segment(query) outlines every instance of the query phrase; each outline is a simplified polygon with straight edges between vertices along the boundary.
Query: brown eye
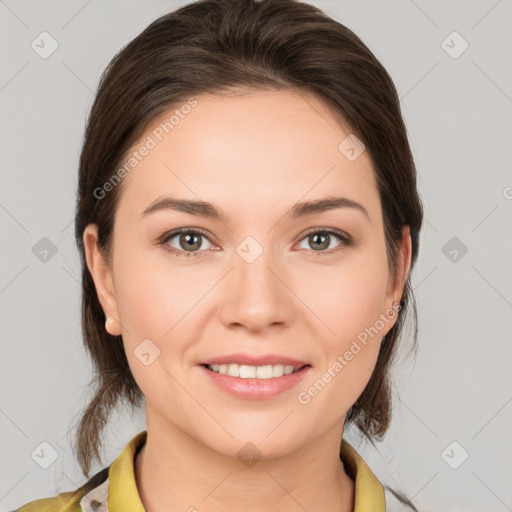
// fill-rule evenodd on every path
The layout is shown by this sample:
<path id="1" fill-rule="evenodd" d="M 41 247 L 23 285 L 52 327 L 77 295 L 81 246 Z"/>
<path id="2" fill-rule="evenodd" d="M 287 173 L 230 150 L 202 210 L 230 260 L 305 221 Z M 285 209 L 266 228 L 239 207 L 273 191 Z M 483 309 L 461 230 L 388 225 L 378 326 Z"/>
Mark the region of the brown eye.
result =
<path id="1" fill-rule="evenodd" d="M 351 238 L 341 232 L 330 230 L 316 230 L 307 234 L 302 238 L 301 243 L 305 241 L 308 247 L 303 246 L 300 248 L 311 249 L 315 255 L 330 254 L 337 251 L 340 247 L 352 245 Z M 337 239 L 339 244 L 334 244 Z M 329 248 L 334 250 L 327 251 Z"/>
<path id="2" fill-rule="evenodd" d="M 308 242 L 312 248 L 321 250 L 328 249 L 330 244 L 331 238 L 329 234 L 321 232 L 319 232 L 308 236 Z"/>
<path id="3" fill-rule="evenodd" d="M 183 234 L 179 235 L 178 242 L 180 246 L 186 250 L 193 250 L 200 249 L 202 244 L 202 240 L 201 239 L 202 235 L 198 235 L 193 233 Z"/>
<path id="4" fill-rule="evenodd" d="M 208 240 L 208 243 L 210 243 L 206 235 L 200 231 L 194 230 L 181 230 L 168 235 L 162 240 L 162 244 L 169 252 L 174 253 L 178 256 L 182 255 L 189 256 L 197 256 L 199 251 L 208 249 L 208 247 L 204 247 L 204 243 L 203 240 Z"/>

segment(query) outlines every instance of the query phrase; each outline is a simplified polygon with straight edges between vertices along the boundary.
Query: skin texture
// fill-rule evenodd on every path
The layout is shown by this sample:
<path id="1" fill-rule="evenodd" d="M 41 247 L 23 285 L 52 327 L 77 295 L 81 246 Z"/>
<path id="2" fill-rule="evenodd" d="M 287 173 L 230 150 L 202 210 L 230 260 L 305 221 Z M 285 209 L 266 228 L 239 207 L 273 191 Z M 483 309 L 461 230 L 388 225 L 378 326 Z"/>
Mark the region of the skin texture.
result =
<path id="1" fill-rule="evenodd" d="M 375 366 L 381 339 L 396 321 L 396 314 L 372 340 L 306 405 L 299 403 L 297 394 L 308 389 L 350 346 L 354 338 L 400 300 L 410 265 L 411 243 L 408 227 L 404 228 L 400 251 L 402 271 L 393 282 L 388 271 L 381 206 L 368 152 L 350 162 L 337 147 L 351 133 L 339 125 L 321 101 L 289 91 L 239 91 L 235 94 L 198 96 L 196 105 L 126 177 L 115 220 L 112 269 L 105 265 L 96 246 L 96 227 L 90 224 L 84 233 L 88 264 L 105 314 L 116 320 L 107 327 L 111 335 L 122 334 L 130 368 L 146 399 L 148 441 L 136 460 L 136 481 L 144 506 L 150 512 L 197 510 L 214 512 L 222 510 L 269 511 L 295 510 L 348 512 L 354 509 L 354 486 L 338 456 L 347 411 L 362 392 Z M 198 364 L 205 359 L 235 352 L 288 355 L 312 365 L 303 383 L 268 400 L 250 400 L 232 396 L 208 382 Z M 225 222 L 169 210 L 142 217 L 141 213 L 157 198 L 167 196 L 212 202 L 227 213 Z M 295 203 L 328 196 L 347 197 L 364 205 L 370 218 L 355 208 L 338 208 L 294 220 L 283 215 Z M 176 228 L 201 228 L 210 234 L 192 249 L 199 257 L 188 257 L 178 234 L 166 243 L 186 254 L 178 257 L 167 251 L 160 237 Z M 341 230 L 353 237 L 355 244 L 347 246 L 333 235 L 324 243 L 303 234 L 312 228 Z M 263 253 L 249 265 L 235 250 L 248 235 L 261 245 Z M 138 345 L 148 337 L 161 353 L 148 367 L 133 354 Z M 236 453 L 249 441 L 261 452 L 261 459 L 250 468 L 240 462 Z M 167 113 L 152 122 L 140 142 L 171 114 Z"/>

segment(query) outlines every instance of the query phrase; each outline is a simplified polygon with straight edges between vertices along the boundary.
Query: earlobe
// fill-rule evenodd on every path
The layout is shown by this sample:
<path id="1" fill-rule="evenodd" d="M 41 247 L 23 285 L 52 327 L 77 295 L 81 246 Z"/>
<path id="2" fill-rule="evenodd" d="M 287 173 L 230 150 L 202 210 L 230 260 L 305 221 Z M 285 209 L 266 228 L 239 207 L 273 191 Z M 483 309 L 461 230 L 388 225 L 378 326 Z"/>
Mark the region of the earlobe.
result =
<path id="1" fill-rule="evenodd" d="M 115 293 L 112 271 L 105 261 L 100 251 L 98 244 L 98 237 L 97 226 L 94 224 L 89 224 L 85 229 L 83 235 L 83 241 L 86 258 L 87 266 L 93 279 L 99 300 L 106 317 L 105 328 L 110 335 L 121 335 L 121 330 Z"/>
<path id="2" fill-rule="evenodd" d="M 105 328 L 106 332 L 107 332 L 113 336 L 120 335 L 121 333 L 120 328 L 120 324 L 115 322 L 114 318 L 110 317 L 107 316 L 106 320 L 105 321 Z"/>

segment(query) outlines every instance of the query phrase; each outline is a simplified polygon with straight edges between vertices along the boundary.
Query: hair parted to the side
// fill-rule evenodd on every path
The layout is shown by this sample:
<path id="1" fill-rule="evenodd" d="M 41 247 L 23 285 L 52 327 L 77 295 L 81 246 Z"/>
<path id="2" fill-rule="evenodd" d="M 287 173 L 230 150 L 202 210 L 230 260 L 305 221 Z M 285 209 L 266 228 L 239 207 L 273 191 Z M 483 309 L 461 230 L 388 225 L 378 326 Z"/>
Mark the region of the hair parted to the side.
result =
<path id="1" fill-rule="evenodd" d="M 98 226 L 99 246 L 106 261 L 110 266 L 114 216 L 123 188 L 123 181 L 99 200 L 96 193 L 119 169 L 128 151 L 157 116 L 203 93 L 218 93 L 238 88 L 296 91 L 305 97 L 312 95 L 324 102 L 343 126 L 347 126 L 365 145 L 373 166 L 381 202 L 389 269 L 394 278 L 400 271 L 398 252 L 402 226 L 409 225 L 412 242 L 411 271 L 417 258 L 423 210 L 416 183 L 416 171 L 396 90 L 389 74 L 363 42 L 349 29 L 313 6 L 296 0 L 197 0 L 157 19 L 118 53 L 103 73 L 88 120 L 80 158 L 75 225 L 75 235 L 82 264 L 82 325 L 85 346 L 91 357 L 95 372 L 95 395 L 82 414 L 76 434 L 75 451 L 84 475 L 88 476 L 93 459 L 100 461 L 101 434 L 113 409 L 123 400 L 134 408 L 142 405 L 144 398 L 131 373 L 120 336 L 111 336 L 104 330 L 105 315 L 99 302 L 94 283 L 86 264 L 83 237 L 85 227 L 92 223 Z M 382 439 L 390 424 L 391 412 L 390 365 L 394 358 L 406 315 L 412 309 L 414 316 L 414 349 L 417 342 L 417 313 L 408 275 L 397 321 L 382 342 L 375 370 L 364 391 L 348 412 L 345 424 L 354 424 L 370 442 Z"/>

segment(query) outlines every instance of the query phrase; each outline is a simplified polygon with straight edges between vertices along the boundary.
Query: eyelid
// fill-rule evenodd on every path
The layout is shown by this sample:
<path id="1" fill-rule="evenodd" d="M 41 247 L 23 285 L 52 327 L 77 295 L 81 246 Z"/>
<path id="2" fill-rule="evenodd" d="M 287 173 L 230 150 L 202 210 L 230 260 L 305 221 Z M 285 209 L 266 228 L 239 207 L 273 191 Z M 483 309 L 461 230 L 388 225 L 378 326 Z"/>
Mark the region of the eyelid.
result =
<path id="1" fill-rule="evenodd" d="M 302 233 L 299 241 L 301 241 L 310 234 L 315 233 L 333 233 L 337 235 L 341 238 L 349 242 L 353 241 L 353 237 L 345 231 L 336 228 L 322 227 L 314 227 L 316 228 L 311 228 Z"/>
<path id="2" fill-rule="evenodd" d="M 211 242 L 213 243 L 211 239 L 213 235 L 207 231 L 201 228 L 191 227 L 187 227 L 185 228 L 178 228 L 167 232 L 162 235 L 159 239 L 159 243 L 164 243 L 170 239 L 170 238 L 183 233 L 198 233 L 204 236 Z"/>

